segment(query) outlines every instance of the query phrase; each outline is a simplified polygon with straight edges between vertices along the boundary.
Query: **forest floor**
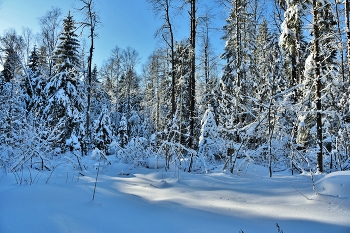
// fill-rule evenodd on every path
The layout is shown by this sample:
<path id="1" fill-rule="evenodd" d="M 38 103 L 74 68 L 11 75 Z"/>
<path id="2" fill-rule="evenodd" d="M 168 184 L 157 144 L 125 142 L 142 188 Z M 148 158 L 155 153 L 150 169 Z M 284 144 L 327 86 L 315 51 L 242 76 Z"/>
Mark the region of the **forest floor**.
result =
<path id="1" fill-rule="evenodd" d="M 114 164 L 100 169 L 94 200 L 92 201 L 97 171 L 95 170 L 80 173 L 63 165 L 50 172 L 29 171 L 18 173 L 17 182 L 14 174 L 0 174 L 0 233 L 11 233 L 33 232 L 38 233 L 73 233 L 156 232 L 230 232 L 237 233 L 241 231 L 248 233 L 260 232 L 279 233 L 278 225 L 283 232 L 350 233 L 350 171 L 336 172 L 327 175 L 319 174 L 314 176 L 316 192 L 313 188 L 313 183 L 310 174 L 292 175 L 288 172 L 274 173 L 271 179 L 268 174 L 268 169 L 251 164 L 248 168 L 238 174 L 222 173 L 219 169 L 206 174 L 187 173 L 176 169 L 168 171 L 161 169 L 133 168 L 125 164 Z M 22 184 L 18 184 L 20 179 Z"/>

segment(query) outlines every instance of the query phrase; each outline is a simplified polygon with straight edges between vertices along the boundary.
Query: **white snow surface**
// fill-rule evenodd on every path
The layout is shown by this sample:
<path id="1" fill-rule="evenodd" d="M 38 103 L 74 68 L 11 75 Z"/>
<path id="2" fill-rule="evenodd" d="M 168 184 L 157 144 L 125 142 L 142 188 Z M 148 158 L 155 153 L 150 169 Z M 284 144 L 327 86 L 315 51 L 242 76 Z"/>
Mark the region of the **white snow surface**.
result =
<path id="1" fill-rule="evenodd" d="M 268 169 L 251 164 L 246 170 L 234 174 L 222 173 L 219 169 L 207 174 L 194 174 L 174 169 L 167 171 L 160 169 L 134 168 L 124 164 L 115 164 L 100 169 L 94 201 L 92 197 L 97 171 L 81 172 L 84 176 L 62 164 L 55 169 L 50 177 L 50 172 L 31 171 L 32 182 L 28 171 L 20 174 L 24 181 L 21 185 L 17 184 L 13 174 L 2 175 L 0 182 L 0 233 L 34 232 L 39 233 L 54 233 L 139 232 L 230 232 L 278 232 L 276 222 L 284 232 L 350 233 L 350 172 L 337 172 L 326 175 L 314 175 L 318 196 L 313 189 L 311 177 L 306 174 L 293 176 L 288 172 L 274 173 L 272 178 L 268 177 Z"/>

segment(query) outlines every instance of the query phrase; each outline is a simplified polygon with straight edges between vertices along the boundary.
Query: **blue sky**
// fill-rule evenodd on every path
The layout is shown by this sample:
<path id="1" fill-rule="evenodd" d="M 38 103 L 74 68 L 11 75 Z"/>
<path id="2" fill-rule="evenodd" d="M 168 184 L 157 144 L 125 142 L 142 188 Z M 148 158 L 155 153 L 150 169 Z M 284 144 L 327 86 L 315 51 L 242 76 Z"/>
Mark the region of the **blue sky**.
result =
<path id="1" fill-rule="evenodd" d="M 115 46 L 122 48 L 129 46 L 137 50 L 140 55 L 140 66 L 155 49 L 159 40 L 154 37 L 155 32 L 161 24 L 161 20 L 155 17 L 153 13 L 150 9 L 150 5 L 144 0 L 95 0 L 96 5 L 96 9 L 99 13 L 102 24 L 97 31 L 99 35 L 95 44 L 95 54 L 94 61 L 99 67 L 105 59 L 106 60 Z M 1 3 L 0 8 L 0 36 L 5 29 L 15 28 L 18 34 L 22 34 L 22 27 L 27 27 L 33 30 L 34 33 L 38 33 L 40 29 L 38 18 L 44 15 L 54 6 L 62 9 L 63 17 L 65 17 L 70 9 L 76 20 L 80 18 L 80 13 L 74 11 L 73 6 L 77 7 L 82 5 L 80 1 L 76 0 L 0 0 Z M 184 39 L 189 32 L 188 25 L 187 12 L 177 18 L 177 28 L 178 40 Z M 219 33 L 215 33 L 216 35 L 214 47 L 218 47 L 223 46 L 223 42 L 218 42 Z"/>

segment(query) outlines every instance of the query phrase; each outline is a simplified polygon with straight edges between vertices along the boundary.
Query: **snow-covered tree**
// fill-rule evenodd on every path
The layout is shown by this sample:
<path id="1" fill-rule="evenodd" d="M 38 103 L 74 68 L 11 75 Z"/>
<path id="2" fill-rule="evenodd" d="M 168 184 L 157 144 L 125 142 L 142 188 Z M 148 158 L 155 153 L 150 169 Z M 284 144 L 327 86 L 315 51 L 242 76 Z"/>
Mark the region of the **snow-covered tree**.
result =
<path id="1" fill-rule="evenodd" d="M 25 94 L 26 99 L 26 103 L 27 113 L 31 111 L 34 106 L 40 104 L 35 101 L 38 101 L 40 96 L 41 88 L 37 88 L 41 78 L 42 78 L 41 75 L 39 63 L 40 58 L 36 48 L 35 46 L 31 54 L 28 59 L 28 67 L 26 75 L 29 77 L 24 78 L 24 82 L 23 86 Z"/>
<path id="2" fill-rule="evenodd" d="M 127 133 L 128 127 L 127 127 L 128 125 L 127 120 L 125 116 L 122 116 L 120 122 L 119 121 L 118 135 L 117 139 L 121 148 L 123 148 L 127 145 L 128 139 Z"/>
<path id="3" fill-rule="evenodd" d="M 336 42 L 334 37 L 336 21 L 333 15 L 332 5 L 329 0 L 312 0 L 312 6 L 313 25 L 312 32 L 313 37 L 311 53 L 309 55 L 305 63 L 305 81 L 304 97 L 310 104 L 304 105 L 309 111 L 303 111 L 307 114 L 312 114 L 308 117 L 315 120 L 310 121 L 310 125 L 306 126 L 310 133 L 309 144 L 312 147 L 316 148 L 317 156 L 317 163 L 319 171 L 323 172 L 323 159 L 325 134 L 325 130 L 323 124 L 330 121 L 338 121 L 339 119 L 330 120 L 330 115 L 323 110 L 332 110 L 327 107 L 331 107 L 332 103 L 327 101 L 328 97 L 332 98 L 332 93 L 331 89 L 335 87 L 334 84 L 338 83 L 335 71 L 337 70 L 334 64 L 334 60 L 336 57 L 336 50 L 334 46 Z M 337 100 L 337 97 L 332 99 Z"/>
<path id="4" fill-rule="evenodd" d="M 177 112 L 176 116 L 177 116 L 180 123 L 179 125 L 180 129 L 179 130 L 181 135 L 179 143 L 180 143 L 188 148 L 189 125 L 190 113 L 189 109 L 190 103 L 190 71 L 191 67 L 190 52 L 191 51 L 189 46 L 186 42 L 182 42 L 177 45 L 175 53 L 176 75 L 176 106 Z"/>
<path id="5" fill-rule="evenodd" d="M 143 99 L 141 104 L 143 113 L 150 121 L 148 125 L 149 131 L 151 134 L 157 131 L 163 131 L 165 127 L 171 119 L 171 95 L 168 94 L 171 93 L 171 81 L 168 75 L 170 71 L 170 67 L 167 60 L 167 55 L 165 49 L 158 49 L 149 57 L 147 62 L 143 68 L 143 77 L 145 89 Z"/>
<path id="6" fill-rule="evenodd" d="M 111 122 L 108 109 L 104 104 L 102 111 L 99 116 L 95 121 L 94 123 L 93 136 L 93 143 L 97 149 L 98 148 L 101 152 L 102 151 L 106 154 L 108 154 L 108 148 L 110 144 L 113 140 L 113 132 L 111 126 Z"/>
<path id="7" fill-rule="evenodd" d="M 230 1 L 230 11 L 229 16 L 226 20 L 226 24 L 224 27 L 225 32 L 223 39 L 226 41 L 224 51 L 221 57 L 225 62 L 221 79 L 220 88 L 219 107 L 218 111 L 222 111 L 218 114 L 219 122 L 220 124 L 227 128 L 236 127 L 237 123 L 248 124 L 251 120 L 255 118 L 254 113 L 248 109 L 252 108 L 251 101 L 248 101 L 249 97 L 254 95 L 257 83 L 254 82 L 255 65 L 252 56 L 252 52 L 256 46 L 254 44 L 256 41 L 256 23 L 249 9 L 249 5 L 246 0 L 237 0 L 233 1 Z"/>
<path id="8" fill-rule="evenodd" d="M 63 21 L 63 30 L 59 36 L 59 43 L 55 51 L 55 55 L 54 60 L 56 68 L 56 73 L 67 70 L 73 69 L 79 70 L 80 66 L 79 47 L 79 42 L 78 37 L 76 33 L 76 27 L 73 18 L 69 12 L 67 16 Z"/>
<path id="9" fill-rule="evenodd" d="M 219 157 L 222 153 L 222 142 L 219 135 L 220 133 L 218 127 L 216 123 L 215 118 L 213 111 L 213 108 L 209 105 L 208 109 L 207 110 L 204 114 L 203 118 L 201 122 L 202 127 L 201 130 L 201 135 L 199 139 L 198 154 L 198 156 L 202 156 L 213 163 L 215 163 L 215 157 Z"/>
<path id="10" fill-rule="evenodd" d="M 284 14 L 284 20 L 281 27 L 282 30 L 280 38 L 280 45 L 284 50 L 287 54 L 290 66 L 290 71 L 287 73 L 290 74 L 289 82 L 290 82 L 292 86 L 298 85 L 301 81 L 301 77 L 303 69 L 304 55 L 305 45 L 303 32 L 304 28 L 304 22 L 306 7 L 306 1 L 294 0 L 292 1 L 285 1 L 287 9 Z M 297 89 L 295 89 L 293 98 L 294 102 L 298 98 Z"/>
<path id="11" fill-rule="evenodd" d="M 25 109 L 23 109 L 24 105 L 23 106 L 24 101 L 23 94 L 20 85 L 22 78 L 21 76 L 22 72 L 22 65 L 20 60 L 20 56 L 23 45 L 23 41 L 22 37 L 18 36 L 14 29 L 10 29 L 4 33 L 4 35 L 0 37 L 0 40 L 3 50 L 5 53 L 3 68 L 0 75 L 0 103 L 1 109 L 0 118 L 2 123 L 0 133 L 3 138 L 2 141 L 6 138 L 6 140 L 12 141 L 14 136 L 13 132 L 21 127 L 17 124 L 22 121 L 19 119 L 24 116 Z"/>
<path id="12" fill-rule="evenodd" d="M 127 118 L 131 118 L 131 111 L 139 109 L 139 105 L 141 100 L 140 92 L 138 91 L 140 86 L 140 78 L 137 73 L 135 69 L 138 62 L 139 56 L 138 52 L 134 49 L 130 47 L 125 48 L 127 49 L 122 50 L 121 57 L 121 63 L 123 72 L 120 78 L 118 83 L 117 96 L 119 104 L 119 108 L 118 111 L 124 114 Z"/>
<path id="13" fill-rule="evenodd" d="M 3 67 L 2 75 L 4 83 L 5 82 L 10 82 L 15 76 L 18 71 L 19 67 L 20 67 L 18 58 L 19 58 L 17 53 L 16 52 L 13 48 L 7 48 L 6 51 L 6 56 L 5 61 Z"/>
<path id="14" fill-rule="evenodd" d="M 79 60 L 78 62 L 79 54 L 78 50 L 79 44 L 76 37 L 74 22 L 69 13 L 67 17 L 64 21 L 64 26 L 63 31 L 61 34 L 59 44 L 55 54 L 55 63 L 56 71 L 54 75 L 48 79 L 47 83 L 44 90 L 46 98 L 46 105 L 43 111 L 43 117 L 47 126 L 49 131 L 53 132 L 57 135 L 52 142 L 53 146 L 56 147 L 64 148 L 66 140 L 73 136 L 77 137 L 79 139 L 84 134 L 83 125 L 84 95 L 82 82 L 79 78 L 78 71 Z"/>
<path id="15" fill-rule="evenodd" d="M 31 54 L 28 59 L 28 67 L 35 75 L 38 71 L 40 74 L 40 54 L 39 56 L 38 51 L 35 45 L 31 53 Z"/>
<path id="16" fill-rule="evenodd" d="M 60 72 L 49 79 L 44 90 L 47 100 L 47 102 L 43 112 L 43 116 L 50 131 L 55 132 L 57 136 L 53 142 L 54 146 L 64 147 L 65 140 L 69 138 L 73 133 L 77 136 L 81 136 L 84 105 L 84 96 L 82 92 L 82 86 L 79 79 L 78 79 L 75 71 L 67 70 L 64 72 Z"/>
<path id="17" fill-rule="evenodd" d="M 4 32 L 4 34 L 0 37 L 1 53 L 4 53 L 4 57 L 2 58 L 4 62 L 2 65 L 3 67 L 2 75 L 5 82 L 8 82 L 17 75 L 20 75 L 22 71 L 23 66 L 22 68 L 21 60 L 23 57 L 23 51 L 24 47 L 25 47 L 23 38 L 21 36 L 17 35 L 17 32 L 13 29 L 9 29 Z"/>

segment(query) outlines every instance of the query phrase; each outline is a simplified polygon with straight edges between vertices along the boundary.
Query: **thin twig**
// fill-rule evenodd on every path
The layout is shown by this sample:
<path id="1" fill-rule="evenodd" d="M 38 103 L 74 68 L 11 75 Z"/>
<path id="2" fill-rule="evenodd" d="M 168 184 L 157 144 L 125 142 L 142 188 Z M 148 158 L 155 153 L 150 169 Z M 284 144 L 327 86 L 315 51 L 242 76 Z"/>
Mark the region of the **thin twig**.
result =
<path id="1" fill-rule="evenodd" d="M 94 196 L 95 196 L 96 189 L 98 178 L 100 167 L 100 165 L 101 161 L 100 163 L 101 158 L 101 156 L 99 160 L 99 164 L 98 168 L 95 182 L 93 195 L 92 200 L 94 200 Z"/>
<path id="2" fill-rule="evenodd" d="M 308 200 L 313 200 L 311 199 L 310 199 L 305 195 L 298 190 L 291 182 L 288 183 L 290 183 L 292 187 L 294 187 L 297 192 L 298 192 Z"/>

